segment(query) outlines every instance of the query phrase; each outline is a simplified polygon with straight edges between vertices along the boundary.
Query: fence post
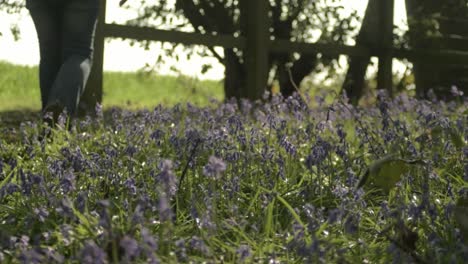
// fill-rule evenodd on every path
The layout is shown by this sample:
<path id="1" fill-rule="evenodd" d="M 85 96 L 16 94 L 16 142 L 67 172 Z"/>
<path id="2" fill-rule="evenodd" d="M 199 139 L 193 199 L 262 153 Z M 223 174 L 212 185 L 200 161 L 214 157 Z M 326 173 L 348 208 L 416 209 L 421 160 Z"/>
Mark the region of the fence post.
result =
<path id="1" fill-rule="evenodd" d="M 103 88 L 103 67 L 105 39 L 104 29 L 106 13 L 106 0 L 100 0 L 99 14 L 96 31 L 94 39 L 94 47 L 93 64 L 92 68 L 86 87 L 85 91 L 81 99 L 80 106 L 80 110 L 81 114 L 88 113 L 86 114 L 94 113 L 96 104 L 102 102 Z"/>
<path id="2" fill-rule="evenodd" d="M 242 87 L 241 94 L 241 98 L 247 98 L 253 100 L 261 98 L 267 85 L 268 77 L 268 65 L 269 43 L 270 38 L 269 29 L 270 25 L 268 16 L 269 2 L 268 0 L 255 0 L 249 2 L 249 6 L 247 9 L 247 27 L 246 33 L 247 41 L 245 59 L 245 65 L 247 73 L 247 83 L 246 87 Z"/>
<path id="3" fill-rule="evenodd" d="M 378 85 L 377 86 L 378 89 L 384 89 L 388 90 L 390 96 L 393 96 L 392 63 L 392 55 L 391 50 L 393 46 L 394 5 L 394 0 L 379 0 L 379 7 L 380 27 L 381 35 L 380 40 L 381 40 L 377 81 Z"/>

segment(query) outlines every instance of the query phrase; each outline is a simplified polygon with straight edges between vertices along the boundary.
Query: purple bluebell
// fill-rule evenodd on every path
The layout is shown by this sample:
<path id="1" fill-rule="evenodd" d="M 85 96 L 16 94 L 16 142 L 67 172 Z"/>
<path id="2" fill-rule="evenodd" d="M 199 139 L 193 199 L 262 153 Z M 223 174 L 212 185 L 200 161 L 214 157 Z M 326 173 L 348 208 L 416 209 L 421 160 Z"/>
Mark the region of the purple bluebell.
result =
<path id="1" fill-rule="evenodd" d="M 128 260 L 132 259 L 138 256 L 140 252 L 140 248 L 137 241 L 134 239 L 127 235 L 121 239 L 119 244 L 122 249 L 124 250 L 125 254 L 125 258 Z"/>
<path id="2" fill-rule="evenodd" d="M 340 124 L 341 125 L 337 125 L 336 130 L 336 131 L 341 143 L 345 141 L 347 134 L 345 130 L 344 131 L 344 126 Z"/>
<path id="3" fill-rule="evenodd" d="M 141 230 L 141 234 L 142 240 L 146 247 L 151 251 L 156 251 L 158 248 L 158 244 L 156 239 L 147 228 L 142 228 Z"/>
<path id="4" fill-rule="evenodd" d="M 458 89 L 458 87 L 454 85 L 452 85 L 450 89 L 450 91 L 452 95 L 452 96 L 457 97 L 462 97 L 464 94 L 464 92 Z"/>
<path id="5" fill-rule="evenodd" d="M 238 255 L 239 261 L 240 262 L 242 263 L 246 261 L 251 255 L 252 254 L 251 251 L 250 247 L 248 245 L 242 244 L 244 245 L 240 245 L 236 250 L 236 254 Z"/>
<path id="6" fill-rule="evenodd" d="M 90 194 L 86 191 L 82 191 L 80 192 L 79 192 L 75 201 L 75 205 L 79 212 L 84 213 L 86 208 L 88 198 L 88 194 Z"/>
<path id="7" fill-rule="evenodd" d="M 98 120 L 102 120 L 103 118 L 103 109 L 102 104 L 98 103 L 95 106 L 95 115 L 97 119 Z"/>
<path id="8" fill-rule="evenodd" d="M 124 152 L 127 156 L 132 157 L 138 152 L 138 148 L 133 145 L 132 146 L 130 142 L 125 149 Z"/>
<path id="9" fill-rule="evenodd" d="M 19 191 L 20 191 L 20 189 L 18 185 L 10 182 L 1 187 L 0 192 L 0 199 L 4 198 L 5 196 L 10 195 Z"/>
<path id="10" fill-rule="evenodd" d="M 220 159 L 214 156 L 210 156 L 208 162 L 208 164 L 203 167 L 203 174 L 208 177 L 216 179 L 218 179 L 221 175 L 226 169 L 226 165 L 223 160 Z"/>
<path id="11" fill-rule="evenodd" d="M 170 202 L 167 196 L 164 192 L 161 192 L 159 198 L 158 207 L 159 217 L 161 222 L 172 221 L 174 216 L 170 203 Z"/>
<path id="12" fill-rule="evenodd" d="M 54 249 L 50 247 L 48 247 L 42 249 L 42 252 L 47 260 L 48 263 L 58 263 L 58 264 L 66 262 L 64 256 L 58 253 L 57 250 Z"/>
<path id="13" fill-rule="evenodd" d="M 285 149 L 288 154 L 294 157 L 297 153 L 297 149 L 295 145 L 291 143 L 287 136 L 283 136 L 280 140 L 280 141 L 279 145 Z"/>
<path id="14" fill-rule="evenodd" d="M 187 250 L 185 244 L 185 239 L 182 238 L 175 241 L 176 251 L 177 258 L 179 262 L 186 262 L 188 257 L 187 256 Z"/>
<path id="15" fill-rule="evenodd" d="M 44 263 L 44 255 L 38 250 L 40 249 L 26 249 L 22 251 L 19 257 L 19 261 L 22 263 L 27 264 L 37 264 Z"/>
<path id="16" fill-rule="evenodd" d="M 202 254 L 206 256 L 210 256 L 211 254 L 210 250 L 205 243 L 204 240 L 197 236 L 192 236 L 189 242 L 190 247 L 194 250 L 201 252 Z"/>
<path id="17" fill-rule="evenodd" d="M 108 200 L 99 200 L 97 203 L 99 207 L 98 206 L 99 223 L 98 221 L 99 226 L 101 226 L 105 228 L 110 228 L 111 224 L 111 218 L 109 214 L 110 201 Z"/>
<path id="18" fill-rule="evenodd" d="M 123 184 L 127 189 L 128 193 L 132 195 L 136 195 L 137 193 L 137 188 L 135 184 L 136 184 L 135 179 L 133 177 L 129 177 L 131 178 L 126 179 Z"/>
<path id="19" fill-rule="evenodd" d="M 104 264 L 108 263 L 108 260 L 107 255 L 104 250 L 99 247 L 94 243 L 96 242 L 89 240 L 91 241 L 86 241 L 83 248 L 80 253 L 79 258 L 81 263 L 86 264 Z"/>
<path id="20" fill-rule="evenodd" d="M 341 221 L 342 216 L 343 214 L 343 210 L 336 208 L 331 210 L 330 211 L 328 215 L 328 220 L 327 220 L 329 224 L 334 224 Z"/>
<path id="21" fill-rule="evenodd" d="M 159 166 L 160 172 L 157 176 L 157 178 L 160 182 L 164 188 L 164 192 L 171 197 L 175 195 L 177 191 L 177 180 L 175 175 L 173 171 L 173 162 L 170 160 L 164 160 L 160 162 Z"/>
<path id="22" fill-rule="evenodd" d="M 135 206 L 135 207 L 134 211 L 132 215 L 131 220 L 132 225 L 135 225 L 143 223 L 145 219 L 144 216 L 144 206 L 139 203 Z"/>
<path id="23" fill-rule="evenodd" d="M 75 190 L 75 177 L 74 173 L 70 170 L 66 171 L 60 180 L 60 185 L 64 193 L 68 193 Z"/>
<path id="24" fill-rule="evenodd" d="M 348 234 L 355 234 L 358 232 L 359 228 L 360 216 L 356 213 L 351 213 L 345 218 L 344 223 L 344 231 Z"/>
<path id="25" fill-rule="evenodd" d="M 37 217 L 40 222 L 45 222 L 46 219 L 49 215 L 49 213 L 47 209 L 43 207 L 39 207 L 41 208 L 34 208 L 33 210 Z"/>
<path id="26" fill-rule="evenodd" d="M 314 166 L 321 164 L 326 158 L 328 155 L 331 148 L 331 145 L 327 142 L 323 140 L 319 137 L 314 145 L 312 146 L 310 154 L 307 156 L 306 160 L 306 164 L 309 169 L 311 169 L 313 165 Z"/>
<path id="27" fill-rule="evenodd" d="M 158 128 L 159 129 L 155 129 L 150 135 L 150 139 L 151 139 L 155 142 L 157 146 L 161 146 L 162 142 L 163 142 L 162 139 L 165 133 L 164 131 Z"/>

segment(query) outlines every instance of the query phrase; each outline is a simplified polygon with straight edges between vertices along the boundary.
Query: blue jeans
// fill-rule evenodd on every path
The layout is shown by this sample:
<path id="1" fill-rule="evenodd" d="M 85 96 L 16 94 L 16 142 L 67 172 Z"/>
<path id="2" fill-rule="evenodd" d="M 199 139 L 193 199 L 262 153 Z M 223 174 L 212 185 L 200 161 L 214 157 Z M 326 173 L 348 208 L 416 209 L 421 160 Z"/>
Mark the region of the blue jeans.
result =
<path id="1" fill-rule="evenodd" d="M 39 41 L 40 57 L 39 73 L 42 107 L 43 112 L 50 106 L 59 104 L 62 108 L 66 108 L 67 112 L 72 115 L 76 113 L 80 98 L 84 91 L 91 69 L 92 64 L 94 36 L 98 17 L 99 0 L 26 0 L 26 6 L 29 10 L 35 25 Z"/>

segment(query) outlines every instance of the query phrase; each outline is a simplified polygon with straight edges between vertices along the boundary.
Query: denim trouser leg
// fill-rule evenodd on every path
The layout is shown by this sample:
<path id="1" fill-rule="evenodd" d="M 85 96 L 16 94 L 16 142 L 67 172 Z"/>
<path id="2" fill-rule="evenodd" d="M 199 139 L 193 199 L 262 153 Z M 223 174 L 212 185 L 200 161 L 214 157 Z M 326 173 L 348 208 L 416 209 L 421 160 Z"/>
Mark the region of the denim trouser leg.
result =
<path id="1" fill-rule="evenodd" d="M 40 4 L 39 1 L 35 1 L 34 4 L 28 5 L 38 35 L 40 55 L 39 72 L 39 78 L 41 94 L 42 110 L 46 107 L 49 94 L 62 63 L 61 52 L 61 24 L 58 16 L 44 3 Z"/>
<path id="2" fill-rule="evenodd" d="M 97 19 L 99 2 L 98 0 L 70 0 L 66 1 L 38 0 L 30 0 L 27 4 L 36 27 L 38 35 L 41 55 L 40 70 L 40 81 L 43 109 L 52 104 L 61 104 L 71 114 L 75 113 L 81 96 L 84 91 L 86 83 L 90 73 L 92 63 L 93 51 L 93 42 Z"/>

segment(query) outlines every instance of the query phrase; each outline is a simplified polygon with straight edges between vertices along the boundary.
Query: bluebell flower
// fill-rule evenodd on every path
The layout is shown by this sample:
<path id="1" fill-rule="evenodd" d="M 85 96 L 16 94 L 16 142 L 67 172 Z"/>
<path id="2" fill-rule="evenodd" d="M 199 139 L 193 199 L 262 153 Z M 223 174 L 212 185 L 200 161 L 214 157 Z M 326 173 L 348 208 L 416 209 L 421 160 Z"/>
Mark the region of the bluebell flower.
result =
<path id="1" fill-rule="evenodd" d="M 43 248 L 42 251 L 48 263 L 64 263 L 65 261 L 65 260 L 64 256 L 60 254 L 54 249 L 50 247 L 46 247 L 48 248 Z"/>
<path id="2" fill-rule="evenodd" d="M 249 246 L 247 245 L 241 245 L 237 248 L 236 253 L 238 255 L 239 261 L 240 262 L 242 263 L 246 261 L 246 259 L 250 257 L 251 255 L 251 250 Z"/>
<path id="3" fill-rule="evenodd" d="M 346 138 L 347 134 L 345 130 L 344 131 L 344 126 L 340 124 L 336 126 L 336 132 L 340 140 L 340 143 L 344 142 Z"/>
<path id="4" fill-rule="evenodd" d="M 133 225 L 137 225 L 138 224 L 143 223 L 144 219 L 144 206 L 142 206 L 139 202 L 136 206 L 132 215 L 131 221 Z"/>
<path id="5" fill-rule="evenodd" d="M 157 178 L 160 182 L 164 188 L 164 192 L 171 197 L 175 195 L 177 191 L 177 180 L 175 175 L 173 171 L 173 164 L 171 160 L 164 160 L 160 162 L 159 166 L 160 172 L 157 176 Z"/>
<path id="6" fill-rule="evenodd" d="M 44 256 L 40 253 L 38 249 L 25 249 L 24 251 L 23 249 L 19 257 L 20 262 L 26 264 L 37 264 L 44 263 Z"/>
<path id="7" fill-rule="evenodd" d="M 213 221 L 212 216 L 211 208 L 208 208 L 206 212 L 201 216 L 200 227 L 210 232 L 211 233 L 216 231 L 217 227 L 216 223 Z"/>
<path id="8" fill-rule="evenodd" d="M 132 259 L 138 256 L 140 252 L 140 248 L 137 241 L 127 235 L 125 235 L 120 241 L 119 246 L 124 250 L 125 254 L 125 258 L 128 260 Z"/>
<path id="9" fill-rule="evenodd" d="M 72 228 L 71 226 L 67 224 L 64 224 L 59 227 L 60 229 L 60 233 L 62 237 L 61 241 L 60 242 L 67 246 L 71 244 L 71 240 Z"/>
<path id="10" fill-rule="evenodd" d="M 289 155 L 294 156 L 295 156 L 297 152 L 297 148 L 288 140 L 287 136 L 283 136 L 280 140 L 280 141 L 279 145 L 284 148 Z"/>
<path id="11" fill-rule="evenodd" d="M 59 115 L 57 121 L 57 125 L 58 127 L 63 129 L 66 126 L 68 118 L 68 113 L 66 109 L 64 109 Z"/>
<path id="12" fill-rule="evenodd" d="M 138 152 L 138 151 L 137 147 L 134 146 L 129 143 L 125 149 L 124 152 L 127 156 L 132 157 Z"/>
<path id="13" fill-rule="evenodd" d="M 359 229 L 359 225 L 360 217 L 357 213 L 352 213 L 348 215 L 344 221 L 344 231 L 349 234 L 355 234 L 357 233 Z"/>
<path id="14" fill-rule="evenodd" d="M 153 235 L 152 235 L 148 229 L 144 228 L 142 228 L 141 231 L 141 235 L 143 243 L 145 244 L 148 249 L 152 251 L 156 251 L 158 249 L 158 245 L 157 241 Z"/>
<path id="15" fill-rule="evenodd" d="M 20 189 L 18 185 L 10 182 L 6 184 L 0 189 L 0 199 L 4 198 L 5 196 L 10 195 L 19 191 Z"/>
<path id="16" fill-rule="evenodd" d="M 137 188 L 135 184 L 135 179 L 132 177 L 130 177 L 125 180 L 123 184 L 127 188 L 128 192 L 132 195 L 136 195 L 137 191 Z"/>
<path id="17" fill-rule="evenodd" d="M 160 146 L 162 142 L 162 139 L 164 135 L 165 134 L 163 130 L 159 129 L 155 129 L 150 135 L 150 139 L 151 139 L 156 142 L 157 145 Z"/>
<path id="18" fill-rule="evenodd" d="M 243 115 L 250 114 L 251 111 L 253 107 L 253 105 L 251 101 L 246 99 L 241 99 L 240 109 Z"/>
<path id="19" fill-rule="evenodd" d="M 38 218 L 40 222 L 45 222 L 45 220 L 49 215 L 49 213 L 47 209 L 43 207 L 39 207 L 41 208 L 34 208 L 34 212 Z"/>
<path id="20" fill-rule="evenodd" d="M 307 156 L 306 160 L 306 164 L 309 169 L 311 169 L 313 165 L 314 166 L 318 165 L 324 161 L 328 155 L 331 148 L 331 145 L 327 142 L 323 140 L 319 137 L 316 142 L 313 146 L 311 150 L 311 153 Z"/>
<path id="21" fill-rule="evenodd" d="M 464 92 L 458 89 L 458 87 L 454 85 L 452 85 L 450 91 L 452 95 L 452 96 L 457 97 L 462 97 L 464 94 Z"/>
<path id="22" fill-rule="evenodd" d="M 336 208 L 331 210 L 330 211 L 328 216 L 328 220 L 327 220 L 329 224 L 333 224 L 341 221 L 342 216 L 343 214 L 343 210 L 341 209 Z"/>
<path id="23" fill-rule="evenodd" d="M 179 262 L 186 262 L 187 260 L 187 250 L 185 246 L 185 239 L 182 238 L 175 241 L 176 251 L 177 258 Z"/>
<path id="24" fill-rule="evenodd" d="M 164 192 L 161 192 L 159 198 L 158 207 L 159 217 L 161 222 L 172 221 L 174 216 L 172 209 L 167 196 Z"/>
<path id="25" fill-rule="evenodd" d="M 94 241 L 86 241 L 84 246 L 80 253 L 79 260 L 80 258 L 80 263 L 87 264 L 104 264 L 108 263 L 107 255 L 104 250 L 97 246 Z"/>
<path id="26" fill-rule="evenodd" d="M 203 174 L 208 177 L 216 179 L 218 179 L 221 175 L 226 169 L 226 165 L 223 160 L 220 159 L 214 156 L 210 156 L 208 162 L 208 164 L 204 166 L 203 170 Z"/>
<path id="27" fill-rule="evenodd" d="M 202 253 L 203 255 L 207 256 L 211 255 L 210 249 L 207 247 L 203 239 L 202 239 L 197 236 L 192 236 L 191 240 L 190 238 L 189 244 L 192 249 Z"/>
<path id="28" fill-rule="evenodd" d="M 68 193 L 74 190 L 75 190 L 75 176 L 73 172 L 69 170 L 65 172 L 65 173 L 61 179 L 60 181 L 60 185 L 64 193 Z"/>
<path id="29" fill-rule="evenodd" d="M 31 193 L 32 189 L 32 185 L 29 177 L 24 173 L 23 169 L 19 169 L 19 172 L 18 172 L 21 185 L 21 189 L 23 194 L 27 196 L 29 196 Z"/>
<path id="30" fill-rule="evenodd" d="M 60 204 L 55 208 L 56 212 L 62 215 L 63 216 L 71 218 L 74 217 L 73 209 L 72 208 L 72 204 L 68 198 L 66 197 L 60 200 Z"/>
<path id="31" fill-rule="evenodd" d="M 18 161 L 17 163 L 17 159 L 13 158 L 9 158 L 8 160 L 7 158 L 7 163 L 10 167 L 11 170 L 13 170 L 17 167 Z"/>
<path id="32" fill-rule="evenodd" d="M 76 206 L 77 209 L 82 213 L 84 213 L 86 206 L 88 196 L 88 192 L 86 191 L 81 191 L 78 195 L 75 202 Z"/>
<path id="33" fill-rule="evenodd" d="M 108 209 L 110 205 L 110 204 L 109 200 L 101 200 L 97 202 L 99 209 L 98 207 L 99 221 L 98 223 L 100 227 L 101 226 L 105 228 L 109 228 L 111 225 L 111 219 L 109 215 Z"/>
<path id="34" fill-rule="evenodd" d="M 338 198 L 342 199 L 348 194 L 349 190 L 349 189 L 345 187 L 340 185 L 336 185 L 336 187 L 332 190 L 332 194 L 333 194 Z"/>

